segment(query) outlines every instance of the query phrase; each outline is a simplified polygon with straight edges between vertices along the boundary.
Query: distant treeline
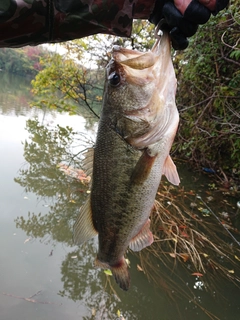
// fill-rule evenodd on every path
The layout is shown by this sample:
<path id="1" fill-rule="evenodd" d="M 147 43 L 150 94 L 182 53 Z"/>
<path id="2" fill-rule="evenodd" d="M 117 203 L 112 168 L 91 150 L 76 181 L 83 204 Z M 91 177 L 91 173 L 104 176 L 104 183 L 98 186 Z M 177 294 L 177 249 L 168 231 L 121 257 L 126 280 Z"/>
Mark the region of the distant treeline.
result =
<path id="1" fill-rule="evenodd" d="M 48 53 L 41 46 L 33 47 L 28 46 L 23 48 L 0 48 L 0 69 L 5 71 L 23 76 L 28 76 L 33 77 L 43 68 L 40 64 L 40 58 L 46 55 Z"/>

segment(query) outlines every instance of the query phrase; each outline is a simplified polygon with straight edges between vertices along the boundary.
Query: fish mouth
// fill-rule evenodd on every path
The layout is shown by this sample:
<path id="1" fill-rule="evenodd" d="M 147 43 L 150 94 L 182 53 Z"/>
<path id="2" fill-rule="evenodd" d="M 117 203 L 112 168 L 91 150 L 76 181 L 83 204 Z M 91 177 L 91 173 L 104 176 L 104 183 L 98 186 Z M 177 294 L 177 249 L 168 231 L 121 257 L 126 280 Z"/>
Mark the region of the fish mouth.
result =
<path id="1" fill-rule="evenodd" d="M 170 38 L 168 32 L 163 32 L 162 36 L 159 36 L 151 50 L 146 52 L 141 52 L 141 51 L 124 48 L 117 45 L 113 46 L 112 53 L 112 58 L 115 62 L 125 66 L 131 67 L 132 69 L 141 70 L 149 68 L 155 65 L 158 60 L 163 60 L 163 65 L 166 59 L 171 60 L 171 49 Z"/>
<path id="2" fill-rule="evenodd" d="M 143 86 L 150 82 L 154 80 L 154 77 L 161 75 L 160 78 L 164 78 L 163 82 L 167 83 L 165 77 L 171 73 L 175 75 L 174 71 L 173 73 L 168 69 L 169 63 L 171 66 L 171 49 L 169 37 L 168 33 L 163 33 L 162 37 L 161 37 L 156 41 L 154 46 L 151 51 L 143 52 L 136 50 L 127 49 L 119 46 L 115 45 L 112 50 L 112 58 L 107 68 L 108 79 L 110 83 L 113 78 L 117 79 L 118 75 L 120 80 L 113 84 L 117 85 L 126 81 L 126 82 L 140 86 Z"/>
<path id="3" fill-rule="evenodd" d="M 141 70 L 152 67 L 155 64 L 158 57 L 151 51 L 146 52 L 144 53 L 136 50 L 132 50 L 120 47 L 121 46 L 114 46 L 113 49 L 112 55 L 114 60 L 119 64 L 131 67 L 132 69 Z"/>
<path id="4" fill-rule="evenodd" d="M 141 86 L 145 85 L 153 80 L 152 74 L 150 70 L 156 63 L 158 57 L 150 51 L 143 53 L 136 50 L 132 50 L 123 48 L 118 46 L 114 46 L 112 55 L 114 63 L 115 71 L 113 68 L 113 72 L 118 72 L 122 79 L 130 83 Z"/>
<path id="5" fill-rule="evenodd" d="M 143 86 L 152 81 L 153 77 L 151 69 L 155 64 L 158 57 L 151 52 L 144 53 L 115 46 L 113 50 L 113 56 L 107 67 L 107 78 L 111 85 L 116 86 L 125 82 L 139 86 Z"/>

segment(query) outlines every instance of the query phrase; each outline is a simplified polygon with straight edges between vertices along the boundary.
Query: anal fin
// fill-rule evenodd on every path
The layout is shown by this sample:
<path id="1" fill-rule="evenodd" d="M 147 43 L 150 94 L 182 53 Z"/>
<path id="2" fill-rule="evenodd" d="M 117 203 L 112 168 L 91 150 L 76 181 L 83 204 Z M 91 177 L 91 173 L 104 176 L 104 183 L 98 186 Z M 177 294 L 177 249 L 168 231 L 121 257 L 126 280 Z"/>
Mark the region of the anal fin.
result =
<path id="1" fill-rule="evenodd" d="M 139 251 L 146 247 L 151 245 L 153 242 L 153 237 L 152 233 L 149 228 L 150 226 L 150 219 L 148 219 L 148 220 L 140 231 L 131 241 L 129 245 L 129 248 L 134 251 Z"/>
<path id="2" fill-rule="evenodd" d="M 170 156 L 169 154 L 165 161 L 163 170 L 163 174 L 165 175 L 169 182 L 170 182 L 175 185 L 179 185 L 180 181 L 180 179 L 175 165 L 173 161 Z"/>
<path id="3" fill-rule="evenodd" d="M 74 225 L 73 232 L 73 240 L 75 244 L 79 245 L 92 238 L 97 235 L 97 231 L 95 229 L 93 225 L 92 219 L 92 215 L 90 201 L 90 196 L 89 196 L 84 204 L 80 209 L 80 211 L 76 221 Z"/>

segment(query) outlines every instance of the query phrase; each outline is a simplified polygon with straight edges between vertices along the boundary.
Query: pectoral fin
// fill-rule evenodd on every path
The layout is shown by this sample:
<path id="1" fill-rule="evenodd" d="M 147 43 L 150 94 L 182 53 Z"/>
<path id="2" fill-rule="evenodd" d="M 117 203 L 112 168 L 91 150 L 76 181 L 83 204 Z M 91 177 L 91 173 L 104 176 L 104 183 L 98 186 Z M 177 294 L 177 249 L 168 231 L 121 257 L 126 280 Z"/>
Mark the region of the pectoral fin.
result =
<path id="1" fill-rule="evenodd" d="M 144 182 L 148 177 L 151 171 L 151 170 L 156 158 L 156 156 L 150 156 L 147 151 L 147 149 L 145 149 L 142 154 L 137 163 L 132 173 L 131 178 L 131 183 L 138 184 L 140 184 Z"/>
<path id="2" fill-rule="evenodd" d="M 173 161 L 170 156 L 169 154 L 165 161 L 163 170 L 163 174 L 165 175 L 169 182 L 170 182 L 175 185 L 179 185 L 180 181 L 180 179 L 175 165 Z"/>
<path id="3" fill-rule="evenodd" d="M 92 219 L 92 215 L 90 201 L 90 197 L 88 197 L 84 205 L 81 207 L 80 212 L 74 225 L 73 238 L 74 243 L 78 245 L 79 245 L 92 238 L 97 235 L 97 231 L 95 229 L 93 225 Z"/>
<path id="4" fill-rule="evenodd" d="M 134 251 L 139 251 L 146 247 L 151 245 L 153 242 L 153 237 L 152 233 L 149 228 L 150 226 L 150 221 L 148 218 L 148 220 L 140 231 L 131 241 L 129 245 L 129 248 Z"/>

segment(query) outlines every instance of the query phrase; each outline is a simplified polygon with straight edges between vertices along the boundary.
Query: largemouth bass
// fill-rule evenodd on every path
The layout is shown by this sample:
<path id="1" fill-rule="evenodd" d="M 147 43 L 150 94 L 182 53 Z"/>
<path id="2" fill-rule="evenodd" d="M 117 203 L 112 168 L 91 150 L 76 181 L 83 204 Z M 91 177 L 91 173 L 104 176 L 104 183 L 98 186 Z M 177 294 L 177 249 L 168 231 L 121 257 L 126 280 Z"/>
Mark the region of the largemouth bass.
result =
<path id="1" fill-rule="evenodd" d="M 150 224 L 149 218 L 162 175 L 166 175 L 167 179 L 175 185 L 179 185 L 179 177 L 175 166 L 169 155 L 170 150 L 178 127 L 179 117 L 175 103 L 176 79 L 171 57 L 171 48 L 168 34 L 164 33 L 161 38 L 157 39 L 151 51 L 145 53 L 116 46 L 113 48 L 112 57 L 107 67 L 102 110 L 95 147 L 87 153 L 85 163 L 88 175 L 92 166 L 89 160 L 93 153 L 93 164 L 91 188 L 90 196 L 81 209 L 79 216 L 74 226 L 74 240 L 76 244 L 80 244 L 98 234 L 99 245 L 95 265 L 104 268 L 109 268 L 119 286 L 125 290 L 129 290 L 130 280 L 129 270 L 124 255 L 128 247 L 136 252 L 152 244 L 153 236 L 149 228 Z"/>

